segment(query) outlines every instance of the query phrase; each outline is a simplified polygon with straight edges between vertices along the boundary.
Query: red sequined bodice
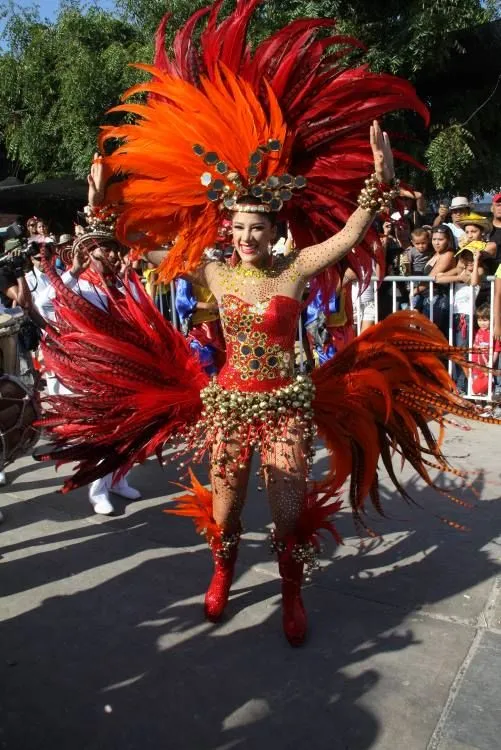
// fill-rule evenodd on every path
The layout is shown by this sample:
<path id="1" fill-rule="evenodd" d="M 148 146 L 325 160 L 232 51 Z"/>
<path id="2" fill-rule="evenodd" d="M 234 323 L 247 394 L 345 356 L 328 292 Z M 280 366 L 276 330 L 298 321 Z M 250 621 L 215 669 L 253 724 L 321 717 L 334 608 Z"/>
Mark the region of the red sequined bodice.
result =
<path id="1" fill-rule="evenodd" d="M 227 361 L 217 377 L 218 384 L 227 389 L 246 391 L 270 391 L 289 383 L 293 377 L 295 337 L 301 306 L 299 302 L 287 296 L 277 295 L 266 301 L 253 304 L 246 302 L 231 294 L 223 295 L 220 311 L 226 346 Z"/>

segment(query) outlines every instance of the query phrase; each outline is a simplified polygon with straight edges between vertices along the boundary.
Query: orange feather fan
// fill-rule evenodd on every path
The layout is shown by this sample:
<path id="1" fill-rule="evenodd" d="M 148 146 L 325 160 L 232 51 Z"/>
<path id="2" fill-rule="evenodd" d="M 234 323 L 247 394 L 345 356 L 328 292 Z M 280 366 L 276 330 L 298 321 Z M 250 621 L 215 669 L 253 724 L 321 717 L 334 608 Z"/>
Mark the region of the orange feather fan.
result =
<path id="1" fill-rule="evenodd" d="M 124 244 L 131 244 L 131 237 L 138 235 L 133 247 L 142 252 L 173 242 L 170 252 L 159 270 L 163 279 L 169 280 L 183 272 L 193 271 L 200 262 L 204 249 L 215 243 L 221 217 L 220 204 L 208 200 L 207 189 L 201 182 L 201 176 L 210 169 L 202 157 L 196 154 L 193 147 L 198 144 L 217 155 L 227 166 L 228 175 L 232 172 L 245 177 L 251 155 L 270 141 L 277 140 L 281 146 L 280 152 L 267 152 L 262 159 L 256 181 L 262 181 L 275 174 L 285 173 L 289 159 L 290 141 L 279 105 L 273 91 L 265 84 L 268 94 L 266 112 L 249 84 L 221 65 L 212 81 L 202 78 L 199 88 L 150 66 L 137 66 L 155 76 L 152 81 L 135 86 L 126 93 L 124 98 L 139 94 L 150 94 L 145 104 L 129 103 L 115 107 L 111 112 L 129 112 L 140 118 L 135 123 L 103 128 L 99 145 L 104 152 L 107 141 L 118 139 L 124 143 L 113 153 L 105 158 L 105 164 L 112 172 L 125 174 L 124 180 L 111 186 L 107 192 L 107 201 L 124 208 L 117 222 L 117 235 Z M 224 174 L 218 176 L 232 189 Z"/>

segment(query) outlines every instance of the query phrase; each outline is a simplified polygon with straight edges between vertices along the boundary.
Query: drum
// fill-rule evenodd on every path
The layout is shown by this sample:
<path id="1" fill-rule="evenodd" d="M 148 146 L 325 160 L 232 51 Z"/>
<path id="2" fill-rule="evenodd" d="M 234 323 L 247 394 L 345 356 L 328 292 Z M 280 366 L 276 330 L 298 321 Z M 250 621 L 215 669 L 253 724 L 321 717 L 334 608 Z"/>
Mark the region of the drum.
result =
<path id="1" fill-rule="evenodd" d="M 0 314 L 0 374 L 6 374 L 15 375 L 19 374 L 18 342 L 17 338 L 24 315 L 20 307 L 18 315 L 6 313 Z"/>
<path id="2" fill-rule="evenodd" d="M 2 375 L 0 379 L 0 470 L 24 453 L 31 451 L 39 439 L 40 431 L 33 423 L 40 418 L 39 396 L 37 392 L 31 393 L 16 377 L 9 375 Z"/>

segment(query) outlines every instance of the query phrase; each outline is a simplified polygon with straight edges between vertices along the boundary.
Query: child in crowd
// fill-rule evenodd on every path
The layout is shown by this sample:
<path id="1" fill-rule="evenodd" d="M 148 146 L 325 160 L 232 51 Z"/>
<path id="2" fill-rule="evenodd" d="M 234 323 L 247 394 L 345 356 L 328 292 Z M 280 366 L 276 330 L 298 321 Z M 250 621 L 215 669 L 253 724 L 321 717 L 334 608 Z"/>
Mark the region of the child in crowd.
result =
<path id="1" fill-rule="evenodd" d="M 457 260 L 456 267 L 446 272 L 435 274 L 435 283 L 440 285 L 447 284 L 454 284 L 453 297 L 453 343 L 457 346 L 469 346 L 470 329 L 472 324 L 472 316 L 482 280 L 486 274 L 483 259 L 481 253 L 471 249 L 471 245 L 467 244 L 456 254 Z M 461 394 L 467 394 L 467 379 L 462 367 L 453 364 L 453 377 Z"/>
<path id="2" fill-rule="evenodd" d="M 433 254 L 433 249 L 431 243 L 431 236 L 429 231 L 423 228 L 418 228 L 413 231 L 411 235 L 412 244 L 407 253 L 407 264 L 408 268 L 407 275 L 415 275 L 419 276 L 424 275 L 424 270 L 426 266 Z"/>
<path id="3" fill-rule="evenodd" d="M 496 368 L 501 348 L 500 342 L 492 340 L 489 329 L 490 323 L 490 304 L 483 304 L 477 309 L 476 318 L 478 328 L 474 338 L 474 349 L 481 350 L 471 356 L 474 363 L 486 366 L 491 365 Z M 488 376 L 486 372 L 479 368 L 472 367 L 472 394 L 481 396 L 488 394 Z M 490 363 L 490 359 L 491 345 L 492 347 L 492 363 Z M 494 388 L 497 394 L 498 389 Z"/>
<path id="4" fill-rule="evenodd" d="M 417 292 L 412 298 L 411 303 L 412 308 L 416 309 L 435 322 L 447 339 L 449 334 L 449 292 L 447 288 L 438 284 L 434 285 L 433 296 L 430 300 L 430 286 L 426 283 L 418 285 Z M 431 239 L 433 250 L 431 257 L 427 258 L 423 271 L 423 275 L 428 276 L 434 281 L 441 275 L 453 270 L 455 266 L 454 249 L 454 240 L 451 230 L 445 225 L 434 226 L 431 232 Z"/>

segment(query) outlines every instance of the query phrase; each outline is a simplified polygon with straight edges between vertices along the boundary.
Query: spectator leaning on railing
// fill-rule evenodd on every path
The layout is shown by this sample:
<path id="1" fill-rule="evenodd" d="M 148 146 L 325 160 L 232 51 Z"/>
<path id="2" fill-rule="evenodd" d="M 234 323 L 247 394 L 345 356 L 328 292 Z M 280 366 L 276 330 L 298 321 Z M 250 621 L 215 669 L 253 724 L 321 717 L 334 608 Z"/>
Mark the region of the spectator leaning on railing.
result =
<path id="1" fill-rule="evenodd" d="M 475 240 L 461 248 L 457 255 L 457 266 L 446 273 L 437 273 L 434 278 L 436 284 L 445 285 L 454 284 L 453 301 L 453 343 L 458 346 L 469 346 L 470 331 L 472 326 L 472 312 L 474 308 L 474 303 L 478 295 L 481 283 L 486 274 L 484 263 L 480 252 L 475 247 Z M 463 369 L 457 365 L 453 365 L 453 377 L 460 392 L 464 395 L 467 391 L 467 380 Z"/>
<path id="2" fill-rule="evenodd" d="M 412 306 L 434 321 L 447 338 L 449 329 L 449 297 L 448 290 L 439 285 L 435 285 L 433 296 L 430 300 L 430 288 L 427 282 L 418 286 L 417 291 L 412 300 Z M 441 273 L 445 273 L 453 269 L 455 265 L 454 250 L 454 239 L 450 228 L 446 225 L 434 226 L 432 232 L 432 244 L 434 252 L 422 271 L 425 276 L 430 276 L 434 279 Z"/>

